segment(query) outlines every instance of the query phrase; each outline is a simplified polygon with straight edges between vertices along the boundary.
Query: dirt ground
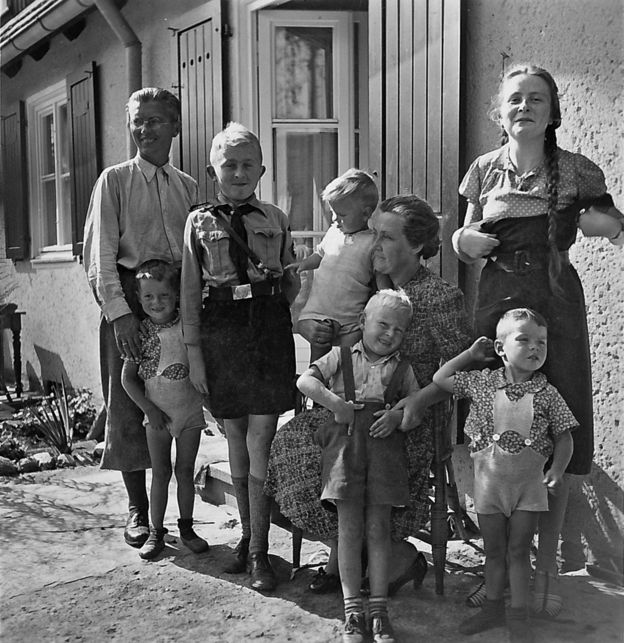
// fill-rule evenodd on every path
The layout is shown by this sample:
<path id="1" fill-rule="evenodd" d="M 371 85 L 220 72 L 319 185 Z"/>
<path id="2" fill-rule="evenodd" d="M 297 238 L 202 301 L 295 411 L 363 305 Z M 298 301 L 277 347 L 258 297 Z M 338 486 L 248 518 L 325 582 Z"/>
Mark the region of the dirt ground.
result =
<path id="1" fill-rule="evenodd" d="M 125 513 L 123 484 L 119 475 L 93 466 L 23 475 L 18 478 L 0 478 L 1 546 L 1 640 L 5 643 L 39 641 L 172 641 L 217 643 L 259 641 L 326 643 L 340 640 L 342 608 L 340 594 L 318 596 L 305 591 L 313 570 L 302 569 L 290 580 L 291 534 L 274 526 L 271 532 L 271 554 L 281 583 L 275 593 L 265 596 L 250 589 L 248 575 L 230 576 L 220 572 L 239 536 L 235 511 L 225 505 L 216 506 L 196 500 L 196 530 L 210 541 L 211 551 L 196 557 L 177 541 L 175 489 L 172 485 L 166 525 L 169 529 L 166 552 L 154 562 L 142 561 L 135 550 L 125 545 L 122 535 Z M 456 632 L 458 623 L 473 612 L 464 605 L 464 598 L 477 579 L 469 571 L 482 563 L 481 558 L 471 546 L 453 541 L 449 546 L 444 596 L 435 595 L 432 568 L 420 590 L 405 586 L 390 603 L 390 612 L 400 643 L 456 641 L 467 640 Z M 624 629 L 624 593 L 621 588 L 596 580 L 582 571 L 564 575 L 561 582 L 565 606 L 558 620 L 535 622 L 538 642 L 566 643 L 581 642 L 622 642 Z M 302 562 L 322 560 L 325 550 L 320 543 L 304 541 Z M 502 628 L 471 638 L 480 643 L 497 643 L 508 640 Z M 209 458 L 215 438 L 202 440 L 202 453 Z M 418 542 L 431 564 L 430 549 Z"/>

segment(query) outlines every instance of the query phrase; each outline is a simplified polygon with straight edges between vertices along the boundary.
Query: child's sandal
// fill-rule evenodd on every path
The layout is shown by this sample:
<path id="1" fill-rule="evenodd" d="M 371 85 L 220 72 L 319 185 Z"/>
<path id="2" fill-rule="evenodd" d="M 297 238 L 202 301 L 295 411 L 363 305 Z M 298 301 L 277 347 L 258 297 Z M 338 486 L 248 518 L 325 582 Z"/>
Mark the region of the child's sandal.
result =
<path id="1" fill-rule="evenodd" d="M 536 590 L 533 595 L 532 610 L 536 616 L 547 618 L 556 618 L 561 611 L 563 602 L 561 597 L 557 590 L 558 575 L 540 570 L 535 570 L 535 586 Z"/>
<path id="2" fill-rule="evenodd" d="M 468 607 L 477 608 L 481 607 L 484 603 L 487 596 L 486 592 L 485 581 L 482 581 L 466 598 L 465 602 Z"/>

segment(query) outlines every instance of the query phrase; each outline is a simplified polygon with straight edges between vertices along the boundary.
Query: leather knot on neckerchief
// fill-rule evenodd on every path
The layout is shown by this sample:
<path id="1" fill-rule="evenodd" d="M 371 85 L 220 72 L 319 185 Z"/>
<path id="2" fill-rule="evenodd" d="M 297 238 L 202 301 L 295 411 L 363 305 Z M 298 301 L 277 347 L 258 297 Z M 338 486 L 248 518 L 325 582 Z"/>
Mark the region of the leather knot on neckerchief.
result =
<path id="1" fill-rule="evenodd" d="M 239 236 L 246 245 L 248 241 L 248 235 L 242 217 L 258 209 L 248 203 L 245 203 L 233 209 L 229 204 L 222 204 L 215 207 L 221 212 L 230 217 L 230 224 L 232 228 Z M 249 260 L 249 256 L 235 239 L 230 237 L 228 251 L 237 273 L 240 284 L 251 283 L 247 272 Z"/>

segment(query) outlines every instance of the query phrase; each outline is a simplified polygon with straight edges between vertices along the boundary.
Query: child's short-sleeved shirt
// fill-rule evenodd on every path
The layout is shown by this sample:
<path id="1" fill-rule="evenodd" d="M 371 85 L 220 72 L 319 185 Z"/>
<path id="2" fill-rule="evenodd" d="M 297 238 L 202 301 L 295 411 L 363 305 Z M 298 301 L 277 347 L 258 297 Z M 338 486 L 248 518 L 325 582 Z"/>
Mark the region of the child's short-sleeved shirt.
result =
<path id="1" fill-rule="evenodd" d="M 472 452 L 479 451 L 496 441 L 500 448 L 510 453 L 518 453 L 528 446 L 548 458 L 553 453 L 554 438 L 567 430 L 577 427 L 578 423 L 556 388 L 549 383 L 544 373 L 536 372 L 530 380 L 520 383 L 511 383 L 507 381 L 503 367 L 493 371 L 489 369 L 470 371 L 460 371 L 455 374 L 453 394 L 459 398 L 467 398 L 471 401 L 469 414 L 465 426 L 465 432 L 471 439 L 470 448 Z M 516 401 L 528 394 L 533 394 L 533 420 L 528 438 L 513 431 L 509 431 L 499 434 L 494 423 L 494 400 L 496 395 L 502 389 L 511 401 Z"/>
<path id="2" fill-rule="evenodd" d="M 360 339 L 351 349 L 356 400 L 361 400 L 383 402 L 386 390 L 395 371 L 400 361 L 400 353 L 397 351 L 374 362 L 370 362 Z M 341 364 L 341 347 L 336 346 L 328 353 L 312 363 L 320 372 L 326 385 L 338 396 L 345 399 L 345 390 Z M 404 397 L 418 390 L 419 386 L 417 382 L 411 366 L 406 369 L 399 391 L 399 396 Z"/>
<path id="3" fill-rule="evenodd" d="M 147 318 L 141 322 L 142 341 L 141 342 L 141 357 L 138 366 L 138 375 L 144 381 L 159 375 L 171 380 L 181 380 L 189 376 L 188 359 L 186 351 L 181 352 L 179 356 L 180 361 L 167 366 L 162 373 L 158 373 L 158 369 L 161 355 L 161 340 L 159 336 L 159 332 L 165 329 L 178 327 L 181 336 L 182 331 L 179 314 L 175 319 L 164 324 L 155 324 L 151 319 Z"/>
<path id="4" fill-rule="evenodd" d="M 469 202 L 481 207 L 475 209 L 472 220 L 466 220 L 464 226 L 480 220 L 495 220 L 538 216 L 548 213 L 548 193 L 547 170 L 544 162 L 529 172 L 519 176 L 509 156 L 509 145 L 505 146 L 478 157 L 471 165 L 460 185 L 459 191 Z M 571 152 L 558 148 L 558 160 L 559 172 L 557 209 L 562 209 L 581 199 L 597 197 L 603 195 L 606 191 L 605 177 L 601 169 L 582 154 Z"/>
<path id="5" fill-rule="evenodd" d="M 323 319 L 327 318 L 338 321 L 341 325 L 356 322 L 371 294 L 374 276 L 372 258 L 373 232 L 367 229 L 351 234 L 345 234 L 334 224 L 329 229 L 315 251 L 323 258 L 320 264 L 315 271 L 310 295 L 299 316 L 299 320 L 310 319 Z"/>

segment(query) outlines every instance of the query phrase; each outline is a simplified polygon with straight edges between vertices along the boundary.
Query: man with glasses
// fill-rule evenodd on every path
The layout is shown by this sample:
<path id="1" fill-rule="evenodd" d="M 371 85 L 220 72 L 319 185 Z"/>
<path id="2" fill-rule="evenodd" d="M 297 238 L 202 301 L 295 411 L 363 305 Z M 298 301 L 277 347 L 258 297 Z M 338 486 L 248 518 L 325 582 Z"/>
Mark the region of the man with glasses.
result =
<path id="1" fill-rule="evenodd" d="M 120 382 L 123 359 L 140 359 L 139 325 L 142 313 L 135 290 L 135 272 L 137 267 L 148 259 L 161 259 L 179 265 L 181 261 L 185 221 L 192 205 L 197 202 L 197 183 L 193 178 L 168 164 L 172 139 L 180 133 L 180 100 L 169 91 L 158 88 L 142 88 L 131 95 L 126 106 L 128 129 L 138 150 L 134 159 L 106 168 L 94 185 L 85 226 L 84 241 L 84 263 L 89 282 L 102 313 L 100 329 L 100 360 L 103 391 L 107 414 L 104 451 L 100 467 L 121 471 L 129 501 L 129 512 L 124 533 L 125 540 L 130 546 L 141 547 L 149 535 L 148 502 L 144 471 L 151 466 L 143 424 L 143 414 L 127 395 Z"/>

